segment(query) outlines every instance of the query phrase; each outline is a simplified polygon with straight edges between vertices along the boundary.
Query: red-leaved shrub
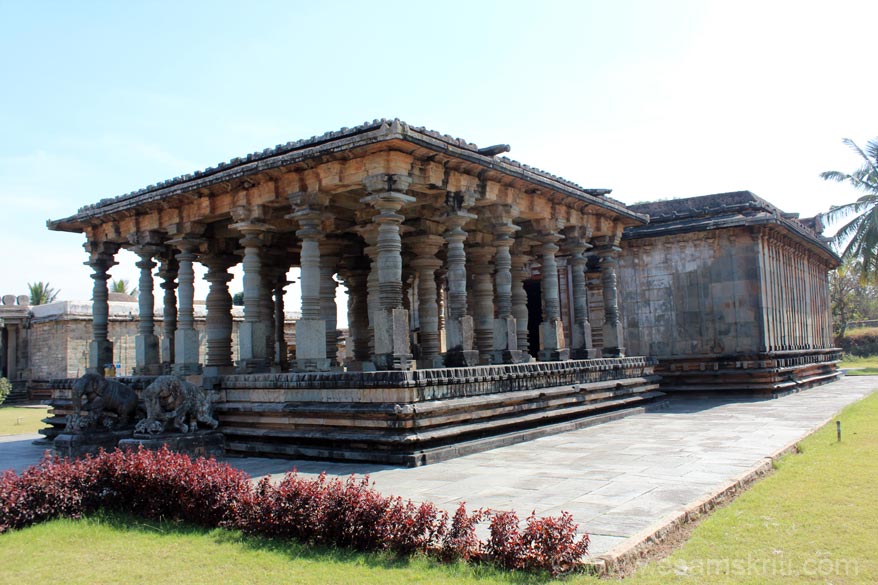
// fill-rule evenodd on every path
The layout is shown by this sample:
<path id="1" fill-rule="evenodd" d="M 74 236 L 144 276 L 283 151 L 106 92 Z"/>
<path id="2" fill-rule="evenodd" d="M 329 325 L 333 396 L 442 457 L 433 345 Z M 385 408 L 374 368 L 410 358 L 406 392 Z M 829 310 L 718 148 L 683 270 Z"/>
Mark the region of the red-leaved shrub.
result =
<path id="1" fill-rule="evenodd" d="M 252 487 L 248 474 L 212 459 L 196 459 L 164 449 L 157 451 L 141 449 L 134 451 L 116 451 L 78 460 L 67 460 L 46 456 L 41 462 L 18 475 L 10 470 L 0 474 L 0 533 L 59 517 L 76 518 L 101 508 L 156 519 L 180 520 L 208 527 L 232 527 L 249 534 L 366 551 L 388 550 L 400 555 L 423 553 L 445 560 L 488 561 L 509 569 L 544 570 L 555 575 L 577 568 L 587 550 L 588 536 L 576 540 L 576 526 L 568 512 L 556 518 L 529 517 L 523 530 L 515 513 L 478 510 L 468 513 L 462 502 L 449 522 L 448 514 L 431 503 L 417 504 L 377 493 L 367 477 L 329 478 L 324 474 L 312 480 L 291 473 L 275 484 L 265 478 Z M 484 544 L 475 532 L 478 523 L 490 521 L 490 538 Z"/>

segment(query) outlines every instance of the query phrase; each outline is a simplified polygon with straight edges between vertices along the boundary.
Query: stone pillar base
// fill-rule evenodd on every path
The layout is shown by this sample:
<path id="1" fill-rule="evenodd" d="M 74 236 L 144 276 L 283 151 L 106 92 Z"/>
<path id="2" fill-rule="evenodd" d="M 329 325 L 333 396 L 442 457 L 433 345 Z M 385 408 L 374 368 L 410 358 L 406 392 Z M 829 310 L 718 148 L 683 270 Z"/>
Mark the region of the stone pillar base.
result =
<path id="1" fill-rule="evenodd" d="M 526 352 L 518 350 L 495 350 L 491 355 L 491 364 L 509 364 L 526 363 L 530 361 L 530 355 Z"/>
<path id="2" fill-rule="evenodd" d="M 326 326 L 324 320 L 314 319 L 301 319 L 296 322 L 295 334 L 296 344 L 296 361 L 309 360 L 328 360 L 326 353 Z"/>
<path id="3" fill-rule="evenodd" d="M 151 364 L 144 366 L 140 366 L 133 368 L 132 373 L 136 376 L 156 376 L 164 374 L 164 368 L 162 364 Z"/>
<path id="4" fill-rule="evenodd" d="M 477 351 L 473 350 L 463 350 L 458 348 L 454 348 L 445 353 L 443 362 L 445 367 L 470 367 L 479 365 L 479 355 Z"/>
<path id="5" fill-rule="evenodd" d="M 411 354 L 376 354 L 374 357 L 374 363 L 377 370 L 411 370 L 413 365 Z"/>
<path id="6" fill-rule="evenodd" d="M 226 375 L 231 375 L 235 373 L 235 367 L 232 365 L 224 365 L 220 366 L 210 365 L 203 366 L 203 376 L 206 378 L 217 378 Z"/>
<path id="7" fill-rule="evenodd" d="M 135 336 L 135 355 L 136 371 L 154 366 L 159 364 L 159 344 L 158 337 L 153 334 L 139 334 Z"/>
<path id="8" fill-rule="evenodd" d="M 557 319 L 552 321 L 544 321 L 539 326 L 541 347 L 546 350 L 559 349 L 566 348 L 563 325 L 561 319 Z"/>
<path id="9" fill-rule="evenodd" d="M 374 363 L 370 361 L 352 361 L 347 363 L 346 367 L 347 371 L 366 372 L 377 371 Z"/>
<path id="10" fill-rule="evenodd" d="M 375 353 L 373 360 L 378 370 L 406 370 L 412 367 L 412 356 L 410 348 L 408 310 L 398 308 L 389 310 L 382 310 L 376 313 L 376 323 L 374 328 L 375 342 Z"/>
<path id="11" fill-rule="evenodd" d="M 540 350 L 538 356 L 539 361 L 565 361 L 570 359 L 570 350 L 565 348 L 561 349 L 548 349 Z"/>
<path id="12" fill-rule="evenodd" d="M 597 356 L 597 350 L 593 348 L 586 349 L 582 348 L 571 350 L 571 359 L 579 360 L 590 359 L 595 359 Z"/>
<path id="13" fill-rule="evenodd" d="M 590 325 L 587 321 L 583 323 L 573 323 L 571 329 L 571 346 L 576 351 L 588 350 L 591 349 L 592 341 L 592 330 Z"/>
<path id="14" fill-rule="evenodd" d="M 425 369 L 432 369 L 445 367 L 444 357 L 440 356 L 436 356 L 428 359 L 420 359 L 416 360 L 416 367 L 418 370 Z"/>
<path id="15" fill-rule="evenodd" d="M 175 362 L 174 371 L 178 373 L 178 366 L 195 364 L 197 365 L 199 361 L 198 357 L 199 343 L 198 332 L 193 329 L 178 329 L 175 333 Z"/>
<path id="16" fill-rule="evenodd" d="M 161 363 L 172 363 L 175 357 L 173 349 L 173 345 L 172 340 L 165 336 L 163 336 L 160 343 L 160 347 Z"/>
<path id="17" fill-rule="evenodd" d="M 473 350 L 474 340 L 474 332 L 473 317 L 466 315 L 458 319 L 448 319 L 446 323 L 446 341 L 448 349 L 444 355 L 443 360 L 445 367 L 469 367 L 479 365 L 479 351 Z"/>
<path id="18" fill-rule="evenodd" d="M 624 347 L 604 347 L 602 350 L 602 356 L 616 358 L 625 356 L 624 351 Z"/>
<path id="19" fill-rule="evenodd" d="M 547 321 L 540 324 L 540 335 L 542 348 L 538 353 L 538 359 L 541 361 L 560 361 L 569 359 L 570 353 L 570 349 L 565 347 L 563 324 L 560 318 L 552 321 Z"/>
<path id="20" fill-rule="evenodd" d="M 243 359 L 238 361 L 236 365 L 236 372 L 241 374 L 258 373 L 265 373 L 269 371 L 270 367 L 267 359 L 263 358 L 252 358 L 248 359 Z"/>
<path id="21" fill-rule="evenodd" d="M 113 352 L 113 342 L 106 340 L 102 341 L 91 341 L 89 345 L 89 349 L 88 372 L 96 373 L 103 375 L 105 366 L 114 363 Z"/>
<path id="22" fill-rule="evenodd" d="M 251 362 L 255 364 L 262 363 L 267 370 L 269 359 L 268 343 L 269 329 L 265 323 L 259 322 L 249 322 L 245 321 L 240 325 L 239 332 L 240 359 L 239 364 L 246 362 Z"/>
<path id="23" fill-rule="evenodd" d="M 294 360 L 294 369 L 298 372 L 319 372 L 328 371 L 338 368 L 333 368 L 332 362 L 327 358 L 303 358 Z"/>
<path id="24" fill-rule="evenodd" d="M 172 365 L 172 371 L 174 375 L 181 376 L 199 375 L 202 371 L 202 366 L 198 363 L 176 363 Z"/>

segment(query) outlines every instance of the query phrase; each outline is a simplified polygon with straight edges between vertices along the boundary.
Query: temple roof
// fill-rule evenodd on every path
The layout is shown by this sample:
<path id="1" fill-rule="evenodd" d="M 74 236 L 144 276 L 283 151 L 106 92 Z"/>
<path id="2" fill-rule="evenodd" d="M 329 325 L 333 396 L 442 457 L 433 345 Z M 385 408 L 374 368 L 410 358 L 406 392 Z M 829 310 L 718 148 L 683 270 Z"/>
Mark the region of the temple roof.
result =
<path id="1" fill-rule="evenodd" d="M 476 144 L 420 127 L 414 127 L 400 120 L 377 119 L 361 125 L 283 144 L 229 160 L 203 170 L 183 175 L 115 197 L 102 199 L 96 203 L 83 206 L 73 215 L 62 219 L 46 221 L 51 230 L 80 232 L 84 224 L 108 214 L 169 198 L 213 185 L 274 169 L 386 141 L 400 140 L 508 175 L 562 194 L 587 201 L 591 204 L 609 210 L 637 223 L 644 223 L 647 218 L 630 210 L 622 203 L 607 196 L 612 189 L 587 188 L 547 172 L 495 154 L 509 150 L 505 145 L 480 149 Z"/>
<path id="2" fill-rule="evenodd" d="M 626 228 L 624 237 L 629 240 L 749 225 L 775 224 L 786 229 L 827 254 L 838 262 L 838 256 L 829 245 L 830 239 L 821 235 L 823 227 L 819 217 L 800 219 L 798 214 L 785 212 L 751 192 L 745 190 L 724 193 L 643 203 L 629 206 L 630 210 L 649 216 L 651 222 L 647 225 Z"/>

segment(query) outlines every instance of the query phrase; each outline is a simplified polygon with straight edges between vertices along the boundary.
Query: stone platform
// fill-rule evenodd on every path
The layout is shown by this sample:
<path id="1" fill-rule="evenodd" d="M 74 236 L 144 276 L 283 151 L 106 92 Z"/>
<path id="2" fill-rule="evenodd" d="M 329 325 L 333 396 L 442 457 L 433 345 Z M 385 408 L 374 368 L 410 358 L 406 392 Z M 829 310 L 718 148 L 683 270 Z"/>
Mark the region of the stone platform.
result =
<path id="1" fill-rule="evenodd" d="M 120 440 L 118 446 L 120 450 L 135 450 L 141 447 L 152 450 L 159 450 L 166 445 L 170 450 L 196 457 L 221 457 L 225 454 L 223 433 L 216 431 L 200 430 L 190 434 L 168 433 L 152 436 L 137 435 Z"/>
<path id="2" fill-rule="evenodd" d="M 651 361 L 641 357 L 400 371 L 231 375 L 220 379 L 220 399 L 215 406 L 229 453 L 389 463 L 408 466 L 417 466 L 592 424 L 588 420 L 606 420 L 621 413 L 642 412 L 643 408 L 662 398 Z"/>
<path id="3" fill-rule="evenodd" d="M 670 393 L 684 393 L 696 395 L 705 395 L 717 392 L 723 395 L 740 394 L 778 396 L 834 381 L 843 374 L 837 367 L 842 357 L 840 348 L 778 351 L 697 358 L 659 359 L 655 372 L 661 376 L 661 390 Z"/>
<path id="4" fill-rule="evenodd" d="M 96 456 L 101 449 L 113 452 L 120 440 L 129 439 L 133 433 L 133 428 L 119 430 L 91 431 L 80 433 L 62 433 L 56 436 L 52 444 L 54 452 L 61 457 L 78 458 L 88 454 Z"/>

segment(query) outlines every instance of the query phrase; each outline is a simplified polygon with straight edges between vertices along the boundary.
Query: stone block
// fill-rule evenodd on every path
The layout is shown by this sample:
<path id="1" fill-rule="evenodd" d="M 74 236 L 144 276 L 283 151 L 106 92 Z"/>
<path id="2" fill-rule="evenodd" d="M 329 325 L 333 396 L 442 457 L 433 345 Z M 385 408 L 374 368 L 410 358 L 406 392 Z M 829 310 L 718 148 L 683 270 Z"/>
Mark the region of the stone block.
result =
<path id="1" fill-rule="evenodd" d="M 129 450 L 136 450 L 140 447 L 152 450 L 159 450 L 164 446 L 173 451 L 187 454 L 194 457 L 222 457 L 225 453 L 225 440 L 222 432 L 214 430 L 207 430 L 184 434 L 167 433 L 154 436 L 134 436 L 120 440 L 118 444 L 120 449 Z"/>
<path id="2" fill-rule="evenodd" d="M 155 369 L 159 367 L 159 341 L 157 335 L 147 334 L 149 335 L 138 334 L 135 338 L 135 362 L 139 373 L 148 374 L 155 374 L 160 373 Z"/>
<path id="3" fill-rule="evenodd" d="M 89 351 L 88 370 L 103 374 L 103 368 L 113 363 L 113 343 L 109 341 L 91 341 L 89 344 Z"/>
<path id="4" fill-rule="evenodd" d="M 53 441 L 53 451 L 59 456 L 73 458 L 83 457 L 87 454 L 96 455 L 101 448 L 107 451 L 114 451 L 120 441 L 134 436 L 132 428 L 113 431 L 96 431 L 81 433 L 61 433 Z"/>
<path id="5" fill-rule="evenodd" d="M 401 369 L 410 369 L 412 356 L 410 346 L 408 313 L 406 309 L 399 308 L 390 310 L 382 310 L 375 313 L 376 321 L 374 329 L 375 341 L 375 353 L 374 360 L 377 370 Z"/>
<path id="6" fill-rule="evenodd" d="M 540 339 L 542 349 L 549 350 L 561 349 L 566 347 L 563 324 L 560 318 L 552 321 L 545 321 L 540 324 Z"/>
<path id="7" fill-rule="evenodd" d="M 517 350 L 517 330 L 516 319 L 510 315 L 504 318 L 494 319 L 493 326 L 493 349 L 496 351 L 508 350 L 513 351 Z"/>
<path id="8" fill-rule="evenodd" d="M 178 329 L 175 333 L 175 364 L 181 365 L 184 364 L 198 364 L 199 360 L 199 337 L 198 332 L 194 329 Z"/>
<path id="9" fill-rule="evenodd" d="M 308 320 L 299 320 L 296 324 L 296 356 L 297 360 L 305 359 L 316 360 L 320 360 L 327 359 L 326 350 L 326 326 L 324 320 L 318 320 L 310 319 Z"/>
<path id="10" fill-rule="evenodd" d="M 458 319 L 448 319 L 446 322 L 446 343 L 449 351 L 465 351 L 472 350 L 474 342 L 474 327 L 472 317 L 467 315 Z"/>

